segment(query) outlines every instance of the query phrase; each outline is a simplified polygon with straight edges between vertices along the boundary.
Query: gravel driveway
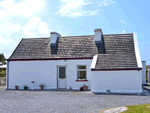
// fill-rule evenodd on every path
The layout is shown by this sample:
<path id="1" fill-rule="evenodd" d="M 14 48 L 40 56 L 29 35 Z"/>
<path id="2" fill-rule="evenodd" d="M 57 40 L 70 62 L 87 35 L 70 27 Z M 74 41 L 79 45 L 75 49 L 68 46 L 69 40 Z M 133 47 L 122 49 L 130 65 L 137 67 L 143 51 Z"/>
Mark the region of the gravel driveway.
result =
<path id="1" fill-rule="evenodd" d="M 98 113 L 99 111 L 100 110 L 108 108 L 123 106 L 128 105 L 142 104 L 146 103 L 150 103 L 150 99 L 149 96 L 143 96 L 123 95 L 96 95 L 92 93 L 88 92 L 66 92 L 46 91 L 14 91 L 1 89 L 0 92 L 0 113 Z"/>

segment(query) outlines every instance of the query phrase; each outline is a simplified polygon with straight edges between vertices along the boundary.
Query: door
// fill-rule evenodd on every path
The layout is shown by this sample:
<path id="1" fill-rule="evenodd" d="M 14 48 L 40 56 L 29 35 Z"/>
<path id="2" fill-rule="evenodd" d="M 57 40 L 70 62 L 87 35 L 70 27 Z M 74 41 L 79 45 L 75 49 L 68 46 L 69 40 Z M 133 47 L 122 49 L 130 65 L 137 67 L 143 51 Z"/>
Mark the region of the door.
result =
<path id="1" fill-rule="evenodd" d="M 64 66 L 58 66 L 58 88 L 66 88 L 67 87 L 67 83 L 65 82 L 67 82 L 66 77 L 66 67 Z"/>

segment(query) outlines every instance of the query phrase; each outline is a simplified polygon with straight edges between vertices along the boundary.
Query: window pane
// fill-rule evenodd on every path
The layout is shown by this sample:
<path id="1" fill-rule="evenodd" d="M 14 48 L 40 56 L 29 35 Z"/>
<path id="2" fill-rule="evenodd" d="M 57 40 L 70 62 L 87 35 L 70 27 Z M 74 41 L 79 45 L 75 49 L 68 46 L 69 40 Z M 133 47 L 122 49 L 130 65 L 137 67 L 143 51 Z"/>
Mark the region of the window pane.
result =
<path id="1" fill-rule="evenodd" d="M 65 67 L 59 67 L 59 78 L 65 78 Z"/>
<path id="2" fill-rule="evenodd" d="M 86 79 L 86 71 L 78 71 L 78 79 Z"/>
<path id="3" fill-rule="evenodd" d="M 78 66 L 78 69 L 86 69 L 86 66 Z"/>

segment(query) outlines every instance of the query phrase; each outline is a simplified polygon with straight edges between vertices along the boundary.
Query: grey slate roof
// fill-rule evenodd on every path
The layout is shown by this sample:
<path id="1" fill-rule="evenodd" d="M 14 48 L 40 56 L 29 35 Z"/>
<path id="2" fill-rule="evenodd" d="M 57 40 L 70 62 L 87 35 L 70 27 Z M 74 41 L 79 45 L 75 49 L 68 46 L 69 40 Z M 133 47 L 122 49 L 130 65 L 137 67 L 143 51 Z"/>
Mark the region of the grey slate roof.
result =
<path id="1" fill-rule="evenodd" d="M 99 54 L 97 60 L 96 65 L 96 69 L 116 69 L 133 68 L 138 68 L 135 54 L 134 43 L 133 34 L 126 34 L 122 35 L 122 34 L 120 35 L 104 35 L 104 42 L 106 53 L 107 54 Z"/>
<path id="2" fill-rule="evenodd" d="M 86 36 L 77 36 L 59 37 L 59 39 L 57 45 L 55 46 L 50 45 L 50 38 L 30 38 L 22 39 L 18 46 L 11 56 L 8 60 L 15 60 L 20 59 L 18 60 L 25 59 L 39 59 L 68 58 L 93 58 L 94 55 L 98 54 L 98 57 L 96 65 L 96 69 L 104 69 L 125 68 L 137 68 L 137 62 L 136 60 L 134 47 L 133 34 L 115 34 L 111 35 L 103 35 L 103 43 L 95 43 L 94 40 L 94 35 Z"/>
<path id="3" fill-rule="evenodd" d="M 101 53 L 103 52 L 101 48 L 102 48 L 103 44 L 95 44 L 94 41 L 94 36 L 77 36 L 75 37 L 59 37 L 58 44 L 57 46 L 51 46 L 50 43 L 50 38 L 40 38 L 22 39 L 22 40 L 18 47 L 17 47 L 15 51 L 10 58 L 11 59 L 41 59 L 58 58 L 87 58 L 91 57 L 91 58 L 96 54 Z"/>

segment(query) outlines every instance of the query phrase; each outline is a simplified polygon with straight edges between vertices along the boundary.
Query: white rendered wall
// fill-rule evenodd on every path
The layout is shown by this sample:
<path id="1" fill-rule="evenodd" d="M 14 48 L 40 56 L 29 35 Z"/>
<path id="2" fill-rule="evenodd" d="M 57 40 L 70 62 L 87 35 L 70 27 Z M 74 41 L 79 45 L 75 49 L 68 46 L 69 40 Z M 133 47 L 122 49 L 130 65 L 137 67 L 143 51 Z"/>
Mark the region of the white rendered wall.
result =
<path id="1" fill-rule="evenodd" d="M 26 85 L 31 89 L 33 85 L 32 85 L 31 81 L 35 81 L 34 86 L 35 89 L 40 89 L 39 85 L 43 83 L 44 84 L 46 89 L 51 89 L 56 88 L 56 74 L 57 70 L 56 65 L 56 61 L 10 61 L 9 64 L 9 89 L 14 89 L 16 84 L 17 85 L 19 86 L 19 89 L 23 89 L 23 86 Z"/>
<path id="2" fill-rule="evenodd" d="M 6 85 L 5 89 L 8 89 L 9 85 L 8 87 L 8 82 L 7 81 L 10 81 L 8 80 L 9 70 L 8 72 L 9 68 L 9 61 L 7 61 L 7 66 L 6 70 Z"/>
<path id="3" fill-rule="evenodd" d="M 30 90 L 32 88 L 32 84 L 31 81 L 35 81 L 34 86 L 35 89 L 40 89 L 39 85 L 43 83 L 44 85 L 45 83 L 45 89 L 56 89 L 57 87 L 57 66 L 60 65 L 66 65 L 67 86 L 68 90 L 71 86 L 72 89 L 78 89 L 85 84 L 89 86 L 89 90 L 91 87 L 91 82 L 90 84 L 91 76 L 91 71 L 90 67 L 91 65 L 92 59 L 88 60 L 57 60 L 51 61 L 53 60 L 41 61 L 10 61 L 9 64 L 9 89 L 14 89 L 17 84 L 19 87 L 19 89 L 23 89 L 24 84 L 25 85 L 28 85 Z M 87 81 L 83 82 L 76 82 L 77 78 L 77 65 L 86 65 L 87 67 L 87 77 L 88 83 Z"/>
<path id="4" fill-rule="evenodd" d="M 50 43 L 56 43 L 57 40 L 59 36 L 58 34 L 51 34 L 50 39 Z"/>
<path id="5" fill-rule="evenodd" d="M 100 32 L 95 32 L 95 35 L 94 40 L 97 41 L 102 41 L 102 32 L 98 31 Z"/>
<path id="6" fill-rule="evenodd" d="M 90 90 L 91 86 L 91 81 L 92 73 L 90 68 L 92 61 L 92 59 L 88 60 L 65 60 L 67 61 L 63 60 L 59 60 L 57 61 L 57 65 L 64 65 L 68 66 L 66 67 L 67 83 L 67 89 L 71 88 L 70 87 L 70 85 L 72 89 L 78 89 L 85 84 L 90 87 L 89 88 Z M 77 80 L 77 65 L 86 65 L 87 69 L 87 79 L 88 81 L 81 82 L 77 81 L 79 82 L 75 81 Z"/>
<path id="7" fill-rule="evenodd" d="M 139 49 L 137 37 L 137 35 L 134 31 L 133 35 L 134 39 L 134 43 L 135 53 L 137 61 L 138 68 L 142 68 L 142 63 Z"/>
<path id="8" fill-rule="evenodd" d="M 32 84 L 31 81 L 35 81 L 34 87 L 35 89 L 39 89 L 39 85 L 43 83 L 44 85 L 45 83 L 45 89 L 56 89 L 57 87 L 57 66 L 60 65 L 66 65 L 67 85 L 67 89 L 69 89 L 71 85 L 72 90 L 73 89 L 79 89 L 82 85 L 86 84 L 90 88 L 88 89 L 92 89 L 92 92 L 106 92 L 107 88 L 114 92 L 125 92 L 130 93 L 141 92 L 142 90 L 142 71 L 91 71 L 90 67 L 91 65 L 92 59 L 90 60 L 59 60 L 51 61 L 53 60 L 45 61 L 10 61 L 9 64 L 9 74 L 8 78 L 9 82 L 9 89 L 14 89 L 16 84 L 20 86 L 18 87 L 22 90 L 24 85 L 28 85 L 30 90 L 32 88 Z M 87 81 L 83 82 L 78 82 L 76 81 L 77 77 L 77 65 L 86 65 L 87 67 L 87 77 L 88 83 Z M 92 83 L 91 85 L 91 81 L 92 79 Z"/>
<path id="9" fill-rule="evenodd" d="M 142 61 L 142 67 L 143 65 L 142 72 L 142 84 L 146 84 L 146 61 Z"/>
<path id="10" fill-rule="evenodd" d="M 150 83 L 150 69 L 148 69 L 148 83 Z"/>
<path id="11" fill-rule="evenodd" d="M 96 65 L 98 55 L 95 55 L 93 58 L 91 65 L 91 69 L 94 69 Z"/>
<path id="12" fill-rule="evenodd" d="M 107 93 L 107 90 L 110 90 L 110 92 L 117 93 L 142 93 L 142 71 L 136 71 L 132 70 L 134 71 L 91 71 L 93 72 L 93 76 L 91 84 L 91 92 L 100 93 L 100 92 L 103 93 Z"/>

